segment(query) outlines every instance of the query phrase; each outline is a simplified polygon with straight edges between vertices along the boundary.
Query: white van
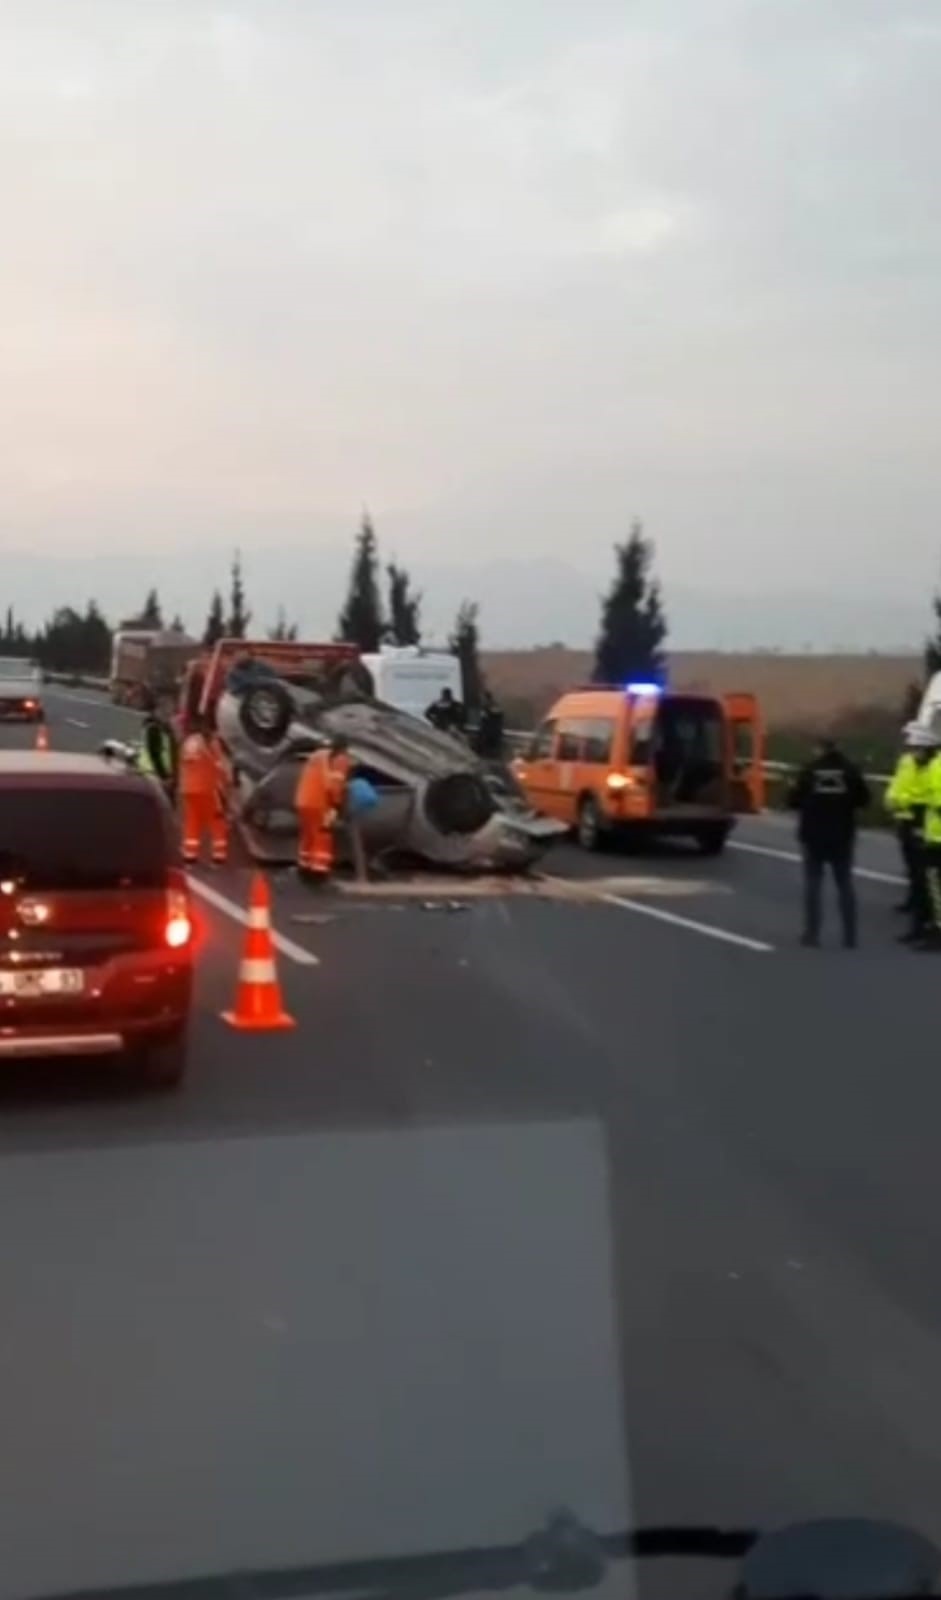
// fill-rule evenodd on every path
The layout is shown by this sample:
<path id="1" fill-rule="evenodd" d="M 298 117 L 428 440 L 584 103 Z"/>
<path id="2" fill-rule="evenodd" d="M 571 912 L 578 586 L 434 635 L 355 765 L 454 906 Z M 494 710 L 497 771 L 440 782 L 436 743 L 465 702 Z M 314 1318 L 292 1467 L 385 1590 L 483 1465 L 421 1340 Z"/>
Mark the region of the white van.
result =
<path id="1" fill-rule="evenodd" d="M 443 689 L 450 689 L 457 701 L 463 698 L 460 664 L 456 656 L 444 651 L 424 651 L 418 646 L 382 647 L 378 653 L 364 653 L 360 659 L 372 677 L 374 697 L 415 717 L 423 717 L 429 705 L 439 697 Z"/>

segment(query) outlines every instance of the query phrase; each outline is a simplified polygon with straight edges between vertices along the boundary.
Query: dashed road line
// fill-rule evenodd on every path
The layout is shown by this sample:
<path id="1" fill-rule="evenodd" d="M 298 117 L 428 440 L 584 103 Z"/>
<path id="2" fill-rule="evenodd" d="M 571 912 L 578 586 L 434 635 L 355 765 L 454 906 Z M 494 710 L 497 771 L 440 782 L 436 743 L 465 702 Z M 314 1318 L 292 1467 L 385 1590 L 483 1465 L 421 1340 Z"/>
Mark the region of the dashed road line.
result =
<path id="1" fill-rule="evenodd" d="M 103 695 L 97 698 L 86 696 L 66 690 L 59 689 L 58 691 L 47 692 L 45 698 L 47 703 L 54 704 L 57 700 L 60 704 L 71 705 L 85 705 L 101 711 L 140 719 L 141 713 L 131 708 L 115 704 Z"/>
<path id="2" fill-rule="evenodd" d="M 730 944 L 754 953 L 773 953 L 775 947 L 771 944 L 653 906 L 646 903 L 613 895 L 606 895 L 602 898 L 606 903 L 718 941 Z"/>
<path id="3" fill-rule="evenodd" d="M 799 853 L 768 846 L 759 845 L 735 840 L 728 843 L 727 848 L 741 852 L 800 864 L 802 859 Z M 855 876 L 866 880 L 893 886 L 904 886 L 906 881 L 901 875 L 894 874 L 856 865 L 853 870 Z"/>
<path id="4" fill-rule="evenodd" d="M 187 874 L 187 880 L 192 892 L 229 918 L 242 926 L 249 926 L 249 916 L 245 909 L 193 874 Z M 272 938 L 275 948 L 287 958 L 302 966 L 316 966 L 320 964 L 319 957 L 299 944 L 273 929 Z"/>

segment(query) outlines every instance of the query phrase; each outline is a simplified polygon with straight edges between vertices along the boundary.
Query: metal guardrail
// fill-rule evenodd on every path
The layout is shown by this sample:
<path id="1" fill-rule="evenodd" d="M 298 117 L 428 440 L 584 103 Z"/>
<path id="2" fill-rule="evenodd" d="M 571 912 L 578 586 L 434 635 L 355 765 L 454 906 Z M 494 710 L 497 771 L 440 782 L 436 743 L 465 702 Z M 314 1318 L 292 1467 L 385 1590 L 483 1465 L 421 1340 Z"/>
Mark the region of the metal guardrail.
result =
<path id="1" fill-rule="evenodd" d="M 60 673 L 47 671 L 43 674 L 45 681 L 69 687 L 85 687 L 106 692 L 110 682 L 108 678 L 86 675 L 82 673 Z"/>
<path id="2" fill-rule="evenodd" d="M 47 681 L 69 687 L 83 687 L 107 693 L 110 679 L 85 674 L 45 673 Z M 511 754 L 518 755 L 532 736 L 532 730 L 513 729 L 505 731 L 505 739 Z M 769 761 L 762 763 L 765 774 L 772 777 L 784 777 L 796 770 L 796 763 Z M 891 781 L 889 774 L 868 772 L 864 776 L 872 783 L 886 785 Z"/>

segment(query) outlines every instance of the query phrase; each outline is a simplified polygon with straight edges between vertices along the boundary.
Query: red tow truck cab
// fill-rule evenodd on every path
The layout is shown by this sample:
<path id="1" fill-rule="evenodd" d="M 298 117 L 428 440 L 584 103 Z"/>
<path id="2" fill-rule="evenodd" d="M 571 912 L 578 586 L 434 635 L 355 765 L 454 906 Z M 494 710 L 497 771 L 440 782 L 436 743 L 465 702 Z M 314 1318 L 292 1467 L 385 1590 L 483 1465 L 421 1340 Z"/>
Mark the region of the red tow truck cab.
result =
<path id="1" fill-rule="evenodd" d="M 224 638 L 189 664 L 183 679 L 178 706 L 178 731 L 185 732 L 196 715 L 204 715 L 213 720 L 217 701 L 230 671 L 239 660 L 246 659 L 268 667 L 280 676 L 290 677 L 315 671 L 330 673 L 357 665 L 360 660 L 359 648 L 354 644 L 338 642 L 325 643 Z"/>

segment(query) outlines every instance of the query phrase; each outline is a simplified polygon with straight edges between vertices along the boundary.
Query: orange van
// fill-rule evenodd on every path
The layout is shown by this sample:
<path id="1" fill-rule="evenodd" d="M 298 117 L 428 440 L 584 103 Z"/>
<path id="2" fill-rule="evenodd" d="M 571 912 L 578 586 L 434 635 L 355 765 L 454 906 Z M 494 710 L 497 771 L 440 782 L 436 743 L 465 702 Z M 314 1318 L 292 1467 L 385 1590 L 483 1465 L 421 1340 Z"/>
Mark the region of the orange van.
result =
<path id="1" fill-rule="evenodd" d="M 525 754 L 515 764 L 515 771 L 535 808 L 572 826 L 584 848 L 599 848 L 608 836 L 690 835 L 706 854 L 722 851 L 737 814 L 758 812 L 764 807 L 763 734 L 757 700 L 750 693 L 724 696 L 666 691 L 651 683 L 622 687 L 588 686 L 562 695 L 534 735 Z"/>

